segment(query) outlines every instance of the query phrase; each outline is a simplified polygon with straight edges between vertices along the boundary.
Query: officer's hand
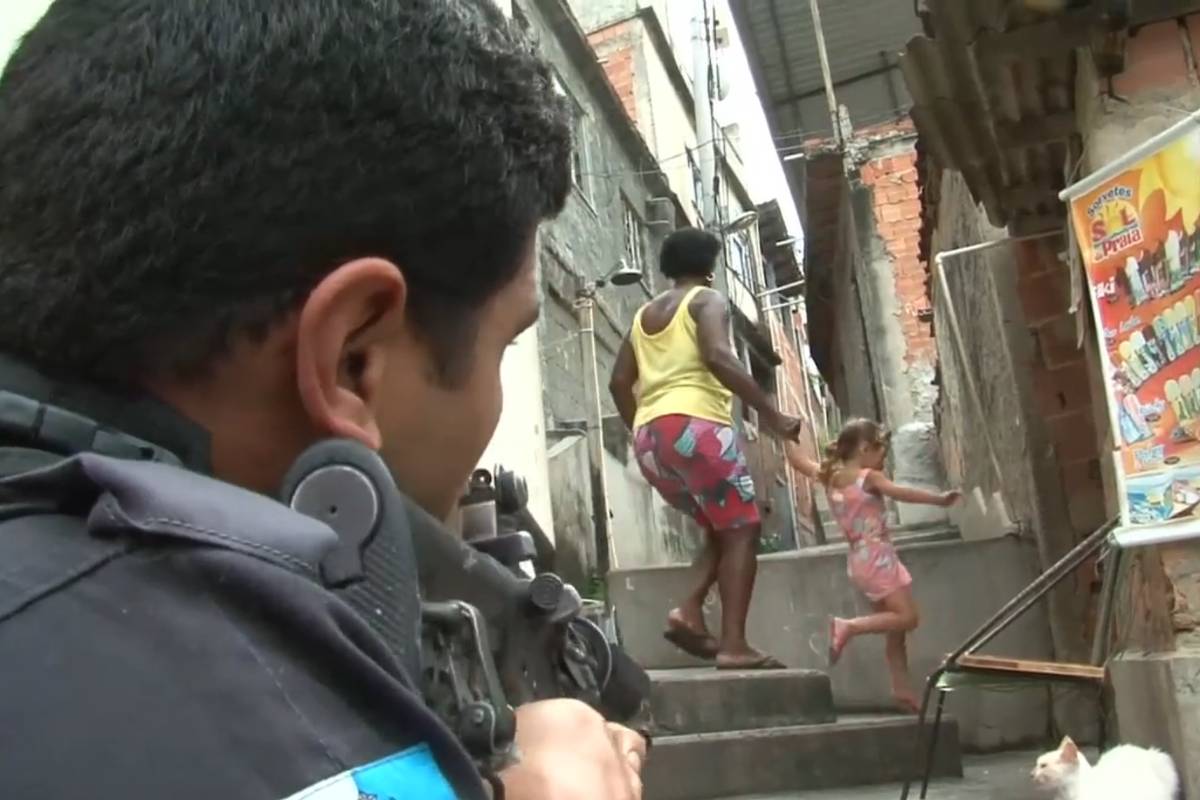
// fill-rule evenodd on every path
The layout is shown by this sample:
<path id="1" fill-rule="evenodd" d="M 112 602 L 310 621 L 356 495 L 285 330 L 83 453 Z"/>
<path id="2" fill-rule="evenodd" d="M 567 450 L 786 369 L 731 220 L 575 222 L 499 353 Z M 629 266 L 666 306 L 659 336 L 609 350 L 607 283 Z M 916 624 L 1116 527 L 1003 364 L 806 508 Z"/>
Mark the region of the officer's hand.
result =
<path id="1" fill-rule="evenodd" d="M 640 773 L 646 756 L 646 745 L 642 736 L 624 727 L 608 723 L 595 711 L 583 703 L 572 700 L 550 700 L 528 704 L 517 709 L 516 745 L 520 762 L 500 773 L 507 800 L 541 800 L 548 797 L 557 800 L 640 800 L 642 793 Z"/>

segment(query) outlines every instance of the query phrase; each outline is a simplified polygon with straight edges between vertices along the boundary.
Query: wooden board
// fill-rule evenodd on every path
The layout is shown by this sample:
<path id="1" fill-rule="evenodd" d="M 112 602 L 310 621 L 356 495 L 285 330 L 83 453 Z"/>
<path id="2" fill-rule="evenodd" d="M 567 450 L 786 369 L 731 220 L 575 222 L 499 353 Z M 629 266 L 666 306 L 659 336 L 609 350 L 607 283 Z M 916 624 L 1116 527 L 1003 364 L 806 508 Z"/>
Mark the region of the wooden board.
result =
<path id="1" fill-rule="evenodd" d="M 1103 682 L 1106 674 L 1105 668 L 1091 665 L 1030 660 L 981 655 L 962 655 L 956 665 L 964 670 L 979 670 L 1017 675 L 1037 676 Z"/>

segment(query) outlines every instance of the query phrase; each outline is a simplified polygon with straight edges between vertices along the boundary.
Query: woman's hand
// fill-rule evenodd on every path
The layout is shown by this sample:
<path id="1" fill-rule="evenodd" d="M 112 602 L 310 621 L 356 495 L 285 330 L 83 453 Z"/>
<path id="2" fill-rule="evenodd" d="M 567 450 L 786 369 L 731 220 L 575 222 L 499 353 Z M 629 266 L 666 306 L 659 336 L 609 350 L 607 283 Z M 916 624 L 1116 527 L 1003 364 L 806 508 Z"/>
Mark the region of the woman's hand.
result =
<path id="1" fill-rule="evenodd" d="M 962 499 L 962 492 L 958 490 L 954 490 L 943 493 L 940 505 L 947 508 L 953 506 Z"/>

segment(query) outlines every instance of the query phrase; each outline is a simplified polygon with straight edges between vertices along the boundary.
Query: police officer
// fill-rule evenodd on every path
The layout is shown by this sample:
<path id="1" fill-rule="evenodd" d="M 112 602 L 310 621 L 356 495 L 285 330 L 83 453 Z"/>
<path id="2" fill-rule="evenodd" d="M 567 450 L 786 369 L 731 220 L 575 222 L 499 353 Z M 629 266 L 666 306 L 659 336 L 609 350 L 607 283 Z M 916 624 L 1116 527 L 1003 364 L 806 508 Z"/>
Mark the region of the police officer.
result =
<path id="1" fill-rule="evenodd" d="M 7 798 L 450 798 L 630 798 L 640 796 L 641 738 L 571 701 L 534 702 L 517 713 L 518 763 L 495 776 L 480 776 L 374 630 L 323 584 L 315 565 L 329 546 L 330 529 L 270 499 L 294 459 L 316 440 L 341 436 L 378 451 L 411 501 L 443 520 L 496 425 L 501 406 L 500 363 L 506 347 L 538 318 L 535 230 L 564 205 L 570 184 L 570 112 L 554 91 L 550 70 L 485 0 L 57 0 L 17 49 L 0 80 L 0 723 L 0 796 Z"/>

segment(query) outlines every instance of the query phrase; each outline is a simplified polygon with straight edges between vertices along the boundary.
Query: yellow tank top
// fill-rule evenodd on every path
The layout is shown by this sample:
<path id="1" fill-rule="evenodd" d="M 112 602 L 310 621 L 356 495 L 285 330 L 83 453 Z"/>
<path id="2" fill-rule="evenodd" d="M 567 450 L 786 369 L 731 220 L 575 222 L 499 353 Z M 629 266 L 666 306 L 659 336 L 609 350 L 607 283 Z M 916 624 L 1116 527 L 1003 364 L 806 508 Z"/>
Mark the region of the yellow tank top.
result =
<path id="1" fill-rule="evenodd" d="M 732 395 L 705 366 L 701 356 L 696 323 L 689 310 L 690 303 L 700 291 L 710 291 L 704 287 L 696 287 L 685 294 L 672 318 L 665 328 L 654 334 L 646 333 L 642 326 L 642 318 L 645 306 L 637 312 L 632 326 L 631 339 L 639 374 L 639 393 L 635 428 L 661 417 L 671 415 L 685 415 L 732 426 Z"/>

